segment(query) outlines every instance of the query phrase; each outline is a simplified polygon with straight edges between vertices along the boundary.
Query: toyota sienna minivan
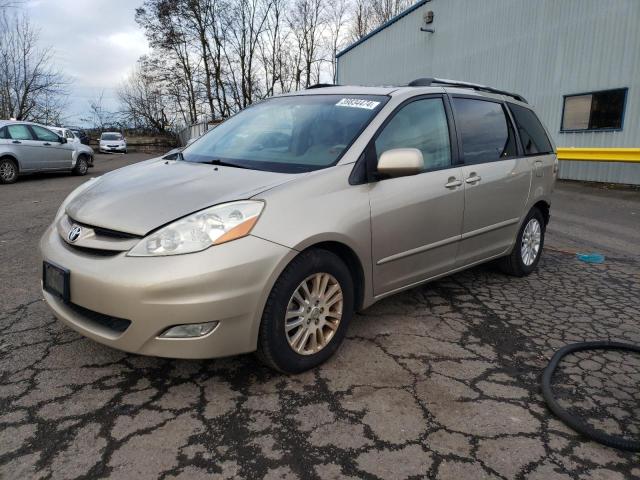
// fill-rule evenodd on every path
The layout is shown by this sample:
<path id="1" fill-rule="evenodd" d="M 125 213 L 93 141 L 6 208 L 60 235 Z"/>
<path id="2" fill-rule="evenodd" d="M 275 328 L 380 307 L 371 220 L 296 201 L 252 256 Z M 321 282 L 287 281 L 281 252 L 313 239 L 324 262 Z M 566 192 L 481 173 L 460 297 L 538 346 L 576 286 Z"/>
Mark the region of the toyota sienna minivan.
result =
<path id="1" fill-rule="evenodd" d="M 264 362 L 279 371 L 295 373 L 317 366 L 329 358 L 341 344 L 354 313 L 387 296 L 493 259 L 509 274 L 522 277 L 536 269 L 542 250 L 557 167 L 553 144 L 537 116 L 521 96 L 487 87 L 448 80 L 419 79 L 401 88 L 325 86 L 271 98 L 243 110 L 178 153 L 121 168 L 84 183 L 67 197 L 41 241 L 44 298 L 58 318 L 88 338 L 127 352 L 173 358 L 214 358 L 256 351 Z"/>

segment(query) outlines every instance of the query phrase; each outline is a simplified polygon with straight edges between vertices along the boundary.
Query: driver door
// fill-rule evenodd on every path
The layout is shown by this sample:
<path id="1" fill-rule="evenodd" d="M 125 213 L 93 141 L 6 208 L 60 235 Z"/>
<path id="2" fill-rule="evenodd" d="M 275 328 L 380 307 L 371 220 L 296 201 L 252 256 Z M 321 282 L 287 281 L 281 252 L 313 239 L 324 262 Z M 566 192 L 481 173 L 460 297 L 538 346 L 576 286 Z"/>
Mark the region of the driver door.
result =
<path id="1" fill-rule="evenodd" d="M 370 193 L 374 295 L 378 296 L 420 282 L 448 271 L 454 268 L 461 233 L 464 207 L 464 190 L 461 167 L 455 165 L 455 141 L 450 131 L 451 115 L 448 104 L 441 95 L 432 95 L 418 98 L 400 107 L 379 133 L 375 141 L 375 154 L 378 159 L 383 152 L 397 148 L 417 148 L 422 152 L 425 165 L 424 171 L 418 175 L 383 179 L 371 184 Z"/>
<path id="2" fill-rule="evenodd" d="M 43 127 L 36 125 L 29 126 L 33 132 L 38 147 L 38 153 L 40 168 L 44 170 L 55 169 L 71 169 L 73 160 L 73 145 L 69 143 L 60 143 L 60 137 L 51 131 Z"/>

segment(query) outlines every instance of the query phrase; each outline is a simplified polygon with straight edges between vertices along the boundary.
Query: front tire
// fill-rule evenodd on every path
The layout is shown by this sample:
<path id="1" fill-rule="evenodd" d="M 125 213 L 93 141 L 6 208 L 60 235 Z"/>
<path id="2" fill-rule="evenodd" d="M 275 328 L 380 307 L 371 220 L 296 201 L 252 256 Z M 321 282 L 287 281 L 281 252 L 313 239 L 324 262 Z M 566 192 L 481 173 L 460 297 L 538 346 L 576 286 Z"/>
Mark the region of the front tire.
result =
<path id="1" fill-rule="evenodd" d="M 2 158 L 0 161 L 0 183 L 5 184 L 10 184 L 16 182 L 18 175 L 18 167 L 16 163 L 12 159 L 8 158 Z"/>
<path id="2" fill-rule="evenodd" d="M 544 217 L 541 211 L 537 208 L 533 208 L 526 217 L 519 231 L 513 251 L 507 256 L 501 259 L 498 264 L 501 270 L 505 273 L 514 276 L 521 277 L 526 276 L 533 272 L 537 266 L 543 249 L 546 226 Z"/>
<path id="3" fill-rule="evenodd" d="M 258 355 L 261 360 L 272 368 L 285 373 L 299 373 L 320 365 L 333 355 L 343 340 L 354 311 L 354 291 L 353 282 L 349 269 L 339 257 L 330 251 L 319 249 L 314 249 L 299 254 L 284 270 L 274 285 L 266 303 L 261 322 L 258 341 Z"/>
<path id="4" fill-rule="evenodd" d="M 77 159 L 76 165 L 73 170 L 73 173 L 77 175 L 82 176 L 86 175 L 88 171 L 88 163 L 85 157 L 83 156 Z"/>

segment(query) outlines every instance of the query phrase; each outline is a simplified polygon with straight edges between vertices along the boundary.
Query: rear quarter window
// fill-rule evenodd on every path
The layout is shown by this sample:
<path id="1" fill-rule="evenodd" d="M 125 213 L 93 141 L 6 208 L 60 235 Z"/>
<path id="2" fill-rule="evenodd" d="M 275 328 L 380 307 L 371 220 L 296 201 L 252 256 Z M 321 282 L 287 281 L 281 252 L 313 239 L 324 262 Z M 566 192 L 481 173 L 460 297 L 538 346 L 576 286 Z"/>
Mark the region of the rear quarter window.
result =
<path id="1" fill-rule="evenodd" d="M 512 113 L 517 127 L 524 150 L 524 155 L 537 155 L 553 153 L 553 148 L 544 128 L 534 112 L 527 108 L 515 104 L 509 103 L 508 106 Z"/>

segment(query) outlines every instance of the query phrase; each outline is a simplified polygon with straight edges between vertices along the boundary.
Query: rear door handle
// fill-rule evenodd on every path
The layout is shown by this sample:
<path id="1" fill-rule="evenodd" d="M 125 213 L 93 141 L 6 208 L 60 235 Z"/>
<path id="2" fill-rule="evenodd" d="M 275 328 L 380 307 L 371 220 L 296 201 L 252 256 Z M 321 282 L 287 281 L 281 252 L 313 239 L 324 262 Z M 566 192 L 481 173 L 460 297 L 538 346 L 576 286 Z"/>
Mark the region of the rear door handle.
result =
<path id="1" fill-rule="evenodd" d="M 480 181 L 481 181 L 481 177 L 474 173 L 473 173 L 464 181 L 469 184 L 474 184 Z"/>
<path id="2" fill-rule="evenodd" d="M 42 144 L 45 146 L 49 146 L 52 144 L 48 142 L 46 142 Z"/>
<path id="3" fill-rule="evenodd" d="M 13 140 L 12 143 L 15 144 L 21 144 L 22 142 L 18 140 Z"/>
<path id="4" fill-rule="evenodd" d="M 445 185 L 446 188 L 451 189 L 456 188 L 462 185 L 462 181 L 454 177 L 450 177 Z"/>

